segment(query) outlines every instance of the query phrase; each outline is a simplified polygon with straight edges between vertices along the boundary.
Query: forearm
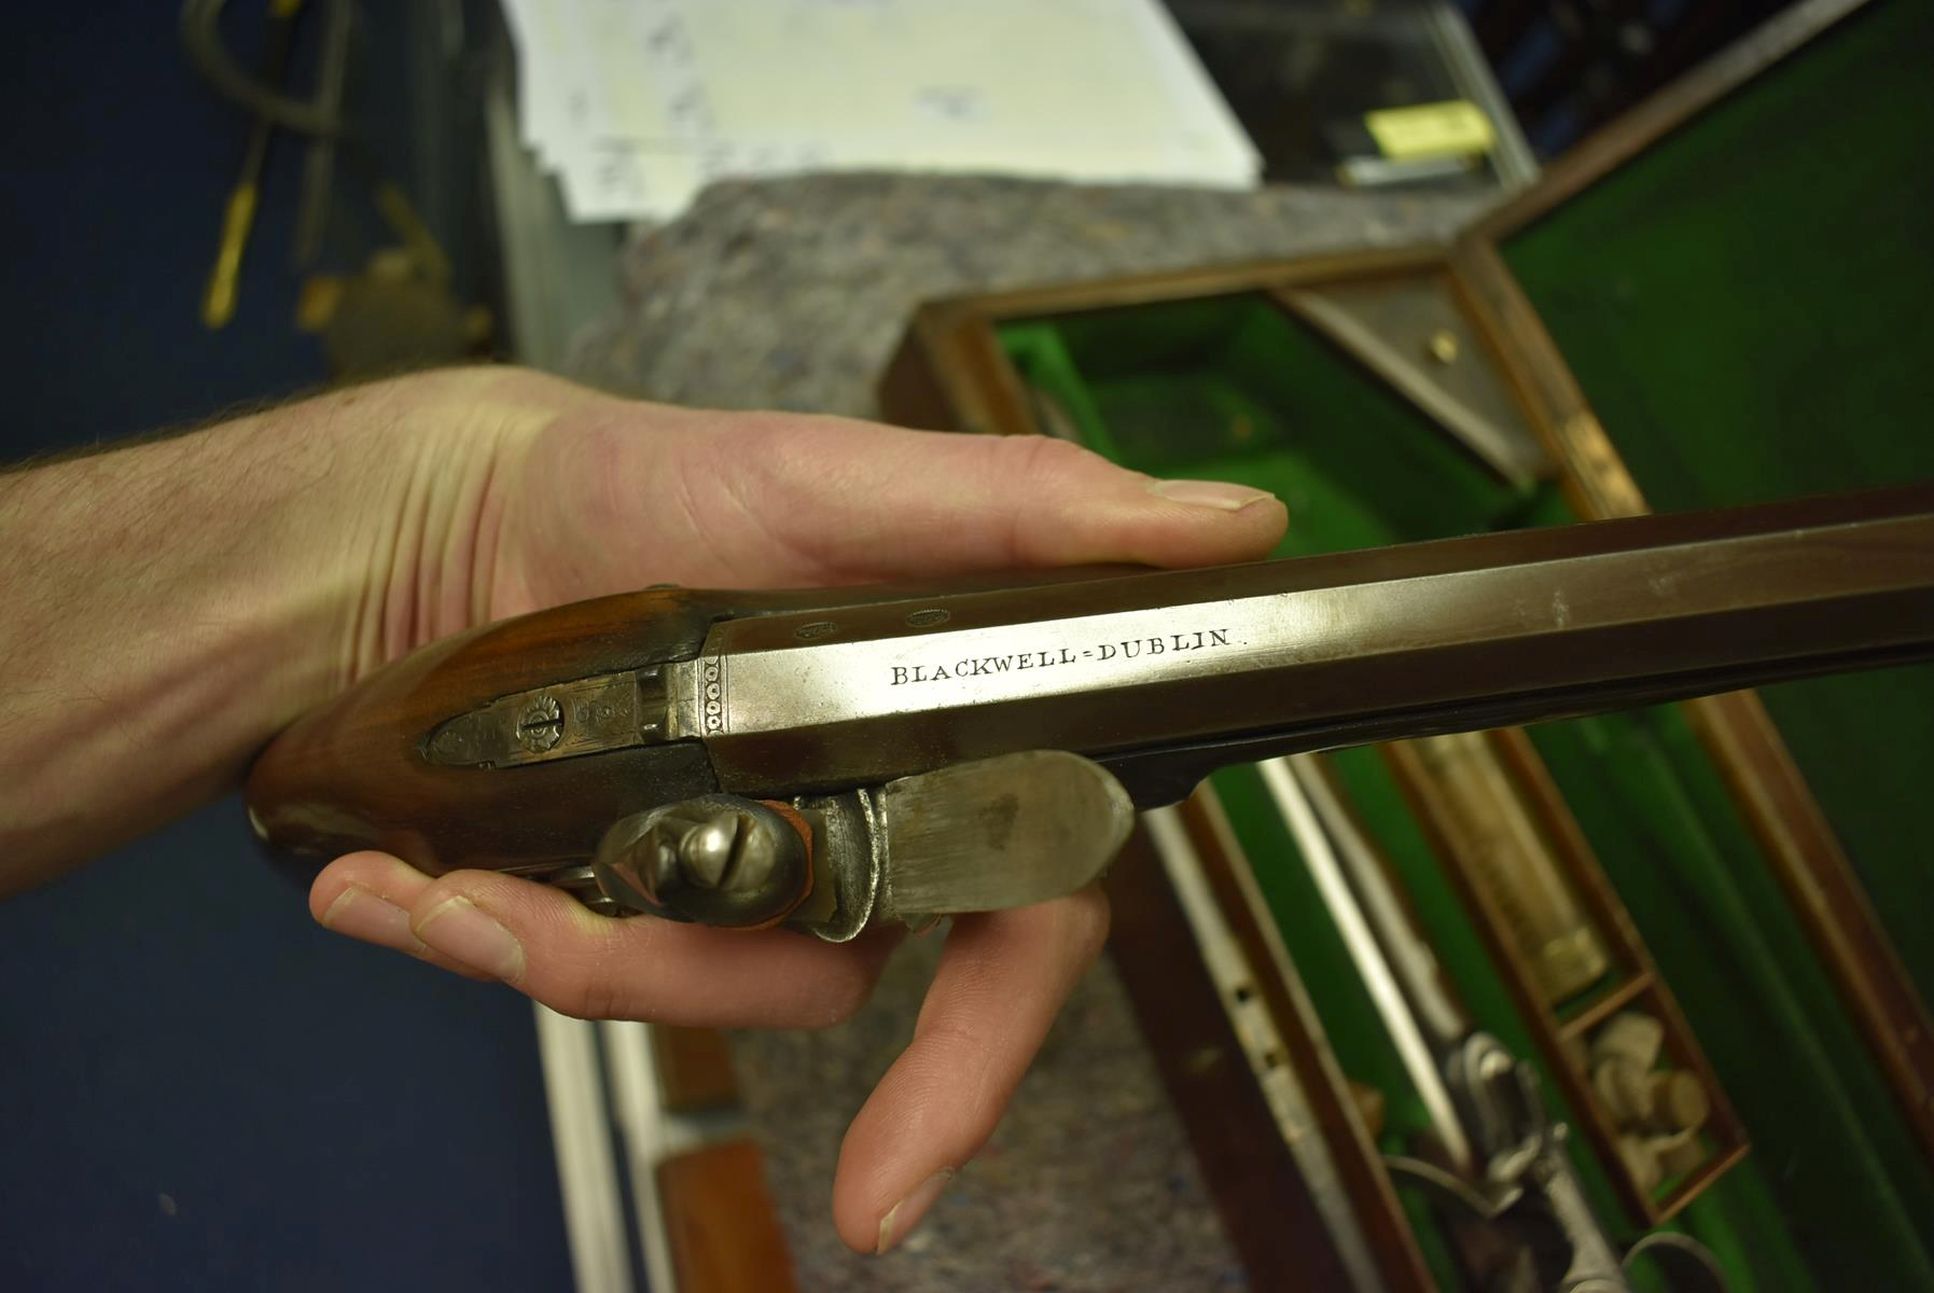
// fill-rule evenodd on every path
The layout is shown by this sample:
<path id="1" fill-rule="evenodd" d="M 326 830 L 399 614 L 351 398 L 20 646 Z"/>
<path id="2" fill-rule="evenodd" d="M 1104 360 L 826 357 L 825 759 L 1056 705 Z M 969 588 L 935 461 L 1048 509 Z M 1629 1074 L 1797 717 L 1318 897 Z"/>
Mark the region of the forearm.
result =
<path id="1" fill-rule="evenodd" d="M 0 654 L 8 682 L 0 691 L 0 895 L 25 887 L 214 796 L 236 781 L 250 755 L 282 726 L 375 664 L 432 632 L 440 601 L 468 601 L 471 589 L 441 587 L 436 571 L 470 568 L 466 558 L 445 565 L 442 549 L 466 541 L 491 455 L 454 452 L 422 406 L 426 391 L 416 383 L 391 383 L 320 397 L 190 434 L 0 477 L 0 578 L 9 610 L 0 620 Z"/>

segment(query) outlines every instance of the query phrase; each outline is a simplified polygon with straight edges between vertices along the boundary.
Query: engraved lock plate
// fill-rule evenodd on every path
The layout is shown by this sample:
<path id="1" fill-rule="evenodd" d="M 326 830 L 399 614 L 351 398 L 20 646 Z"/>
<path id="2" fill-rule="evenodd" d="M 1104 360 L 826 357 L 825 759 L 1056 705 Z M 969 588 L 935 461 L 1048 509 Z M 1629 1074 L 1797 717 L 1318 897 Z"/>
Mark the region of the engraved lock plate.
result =
<path id="1" fill-rule="evenodd" d="M 486 768 L 522 765 L 654 743 L 665 738 L 665 692 L 661 671 L 656 667 L 577 680 L 515 693 L 442 723 L 423 742 L 423 757 L 432 765 Z"/>

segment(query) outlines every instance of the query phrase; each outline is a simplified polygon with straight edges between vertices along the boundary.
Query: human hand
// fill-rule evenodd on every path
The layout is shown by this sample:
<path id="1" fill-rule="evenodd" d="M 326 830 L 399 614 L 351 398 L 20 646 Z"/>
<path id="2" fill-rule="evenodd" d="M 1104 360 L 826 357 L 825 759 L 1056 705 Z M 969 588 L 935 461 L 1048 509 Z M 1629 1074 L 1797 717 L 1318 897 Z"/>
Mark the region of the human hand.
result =
<path id="1" fill-rule="evenodd" d="M 524 373 L 479 376 L 477 406 L 546 408 L 499 442 L 470 511 L 452 527 L 475 540 L 445 547 L 446 563 L 416 584 L 442 593 L 408 617 L 422 641 L 489 619 L 653 583 L 728 588 L 823 585 L 1082 563 L 1204 564 L 1263 556 L 1280 536 L 1285 516 L 1276 500 L 1238 487 L 1155 483 L 1063 441 L 921 434 L 831 418 L 690 411 L 611 400 Z M 890 943 L 878 936 L 834 946 L 782 931 L 731 932 L 648 919 L 609 920 L 548 887 L 488 872 L 458 872 L 432 880 L 393 858 L 364 852 L 336 861 L 314 883 L 311 909 L 330 928 L 505 981 L 563 1013 L 728 1027 L 820 1026 L 841 1020 L 863 1003 Z M 971 1158 L 990 1134 L 1065 997 L 1100 950 L 1107 926 L 1105 899 L 1094 889 L 1032 908 L 956 918 L 911 1042 L 857 1116 L 843 1146 L 834 1193 L 835 1220 L 846 1243 L 865 1252 L 890 1245 L 915 1224 L 942 1179 Z"/>
<path id="2" fill-rule="evenodd" d="M 1062 441 L 914 433 L 829 417 L 691 411 L 615 399 L 529 371 L 480 369 L 434 373 L 336 394 L 183 439 L 116 453 L 29 483 L 48 509 L 95 477 L 115 500 L 149 490 L 155 510 L 186 507 L 203 520 L 158 546 L 135 514 L 111 543 L 68 525 L 23 523 L 23 533 L 60 535 L 62 545 L 20 576 L 31 596 L 35 569 L 99 563 L 137 548 L 165 552 L 167 562 L 136 590 L 152 604 L 104 608 L 100 623 L 159 626 L 118 655 L 95 653 L 83 682 L 122 730 L 92 725 L 102 744 L 35 774 L 156 816 L 235 776 L 242 759 L 295 714 L 411 648 L 494 619 L 657 583 L 717 588 L 816 586 L 1089 563 L 1206 564 L 1262 557 L 1282 533 L 1285 513 L 1275 499 L 1241 487 L 1149 480 Z M 818 1027 L 844 1019 L 865 1000 L 891 941 L 878 935 L 836 946 L 784 931 L 728 932 L 656 920 L 598 917 L 558 889 L 492 872 L 462 871 L 432 879 L 395 858 L 365 851 L 333 861 L 313 882 L 310 907 L 326 927 L 477 977 L 497 979 L 568 1015 L 725 1027 Z M 956 918 L 910 1043 L 857 1115 L 843 1145 L 833 1197 L 840 1236 L 860 1251 L 883 1250 L 911 1230 L 943 1181 L 986 1141 L 1064 999 L 1103 945 L 1106 901 L 1091 890 L 1032 908 Z M 32 818 L 30 784 L 22 793 L 25 850 L 53 857 L 99 846 L 98 826 Z M 178 712 L 192 706 L 207 746 L 182 745 Z M 170 737 L 181 758 L 165 767 L 139 753 Z M 209 641 L 186 641 L 176 626 L 184 602 Z"/>

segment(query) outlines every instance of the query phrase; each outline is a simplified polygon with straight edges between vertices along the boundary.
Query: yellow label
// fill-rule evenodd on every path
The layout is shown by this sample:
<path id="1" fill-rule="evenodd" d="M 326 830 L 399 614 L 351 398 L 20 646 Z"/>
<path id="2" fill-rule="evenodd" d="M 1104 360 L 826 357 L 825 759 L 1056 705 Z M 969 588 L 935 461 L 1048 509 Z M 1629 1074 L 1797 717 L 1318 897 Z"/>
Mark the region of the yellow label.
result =
<path id="1" fill-rule="evenodd" d="M 1458 100 L 1409 107 L 1381 110 L 1366 114 L 1365 122 L 1383 156 L 1395 160 L 1490 153 L 1494 140 L 1492 125 L 1484 113 L 1469 101 Z"/>

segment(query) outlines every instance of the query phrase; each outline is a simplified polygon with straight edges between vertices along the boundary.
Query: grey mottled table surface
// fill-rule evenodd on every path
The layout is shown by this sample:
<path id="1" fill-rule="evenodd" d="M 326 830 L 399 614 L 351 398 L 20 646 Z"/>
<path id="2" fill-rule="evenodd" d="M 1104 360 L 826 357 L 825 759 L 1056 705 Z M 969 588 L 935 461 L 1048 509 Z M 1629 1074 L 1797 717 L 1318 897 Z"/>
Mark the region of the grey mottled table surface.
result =
<path id="1" fill-rule="evenodd" d="M 876 411 L 872 388 L 915 306 L 937 296 L 1238 260 L 1423 242 L 1445 237 L 1477 209 L 1471 199 L 1355 195 L 1326 190 L 1274 189 L 1247 192 L 1075 186 L 999 179 L 853 175 L 717 184 L 679 221 L 634 237 L 622 258 L 623 306 L 577 340 L 573 374 L 604 388 L 695 406 L 776 408 L 866 416 Z M 1081 984 L 990 1146 L 958 1177 L 902 1251 L 882 1259 L 856 1258 L 839 1245 L 830 1225 L 829 1188 L 843 1127 L 908 1036 L 939 939 L 913 939 L 891 964 L 873 1003 L 845 1026 L 819 1033 L 740 1035 L 734 1053 L 804 1287 L 812 1290 L 1089 1291 L 1234 1289 L 1245 1284 L 1117 982 L 1105 963 Z"/>

